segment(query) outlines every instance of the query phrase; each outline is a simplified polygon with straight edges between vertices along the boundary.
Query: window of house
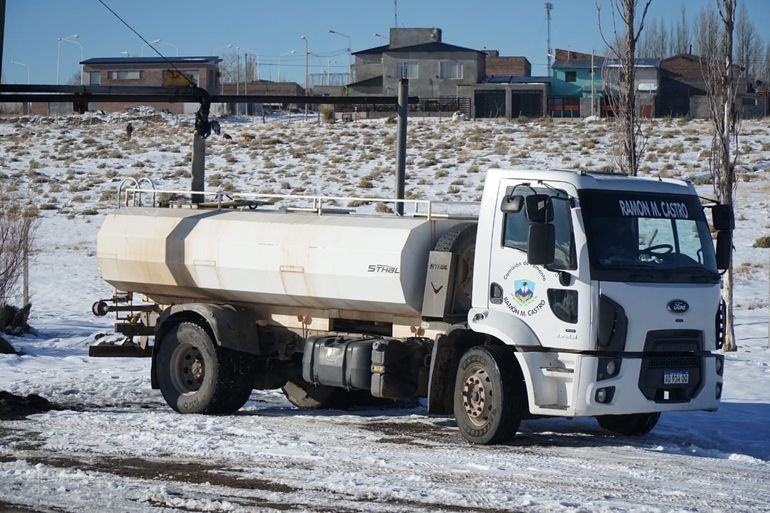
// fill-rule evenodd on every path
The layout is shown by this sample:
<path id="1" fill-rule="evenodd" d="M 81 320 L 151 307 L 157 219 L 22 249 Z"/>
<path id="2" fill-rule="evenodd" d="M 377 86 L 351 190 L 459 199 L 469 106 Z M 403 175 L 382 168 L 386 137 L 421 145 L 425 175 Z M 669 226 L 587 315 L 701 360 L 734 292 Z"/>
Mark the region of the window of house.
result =
<path id="1" fill-rule="evenodd" d="M 121 71 L 108 71 L 108 78 L 111 80 L 138 80 L 142 79 L 143 71 L 137 70 L 125 70 Z"/>
<path id="2" fill-rule="evenodd" d="M 439 75 L 441 79 L 463 79 L 463 68 L 462 63 L 458 62 L 440 62 L 440 71 Z"/>
<path id="3" fill-rule="evenodd" d="M 91 85 L 100 85 L 101 81 L 100 79 L 101 77 L 101 73 L 97 71 L 93 71 L 95 72 L 89 72 L 88 75 L 88 84 Z"/>
<path id="4" fill-rule="evenodd" d="M 407 61 L 405 62 L 401 62 L 396 64 L 396 78 L 414 79 L 418 79 L 418 63 L 414 61 Z"/>
<path id="5" fill-rule="evenodd" d="M 568 82 L 576 82 L 576 71 L 566 71 L 565 74 L 565 81 Z"/>

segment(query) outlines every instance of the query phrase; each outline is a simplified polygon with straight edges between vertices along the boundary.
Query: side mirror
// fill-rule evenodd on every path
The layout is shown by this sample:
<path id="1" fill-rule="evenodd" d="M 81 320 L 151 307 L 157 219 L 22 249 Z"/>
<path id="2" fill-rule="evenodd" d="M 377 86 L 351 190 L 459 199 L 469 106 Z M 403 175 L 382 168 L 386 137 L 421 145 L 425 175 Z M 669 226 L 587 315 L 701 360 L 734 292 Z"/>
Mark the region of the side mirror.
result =
<path id="1" fill-rule="evenodd" d="M 503 199 L 500 208 L 502 212 L 507 213 L 516 213 L 520 212 L 522 207 L 524 203 L 524 198 L 522 195 L 518 195 L 512 196 L 506 195 Z"/>
<path id="2" fill-rule="evenodd" d="M 715 230 L 734 230 L 735 226 L 734 212 L 733 211 L 732 205 L 719 204 L 712 207 L 712 224 Z"/>
<path id="3" fill-rule="evenodd" d="M 721 230 L 717 232 L 716 247 L 716 260 L 717 268 L 721 270 L 727 270 L 730 264 L 732 251 L 732 233 L 728 230 Z"/>
<path id="4" fill-rule="evenodd" d="M 540 224 L 545 223 L 549 223 L 553 221 L 553 209 L 550 202 L 551 201 L 549 196 L 544 194 L 533 194 L 525 198 L 526 206 L 526 215 L 530 223 L 535 223 Z"/>
<path id="5" fill-rule="evenodd" d="M 533 222 L 529 224 L 527 260 L 529 264 L 536 265 L 549 265 L 553 263 L 555 258 L 555 228 L 553 224 L 547 223 L 537 223 Z"/>

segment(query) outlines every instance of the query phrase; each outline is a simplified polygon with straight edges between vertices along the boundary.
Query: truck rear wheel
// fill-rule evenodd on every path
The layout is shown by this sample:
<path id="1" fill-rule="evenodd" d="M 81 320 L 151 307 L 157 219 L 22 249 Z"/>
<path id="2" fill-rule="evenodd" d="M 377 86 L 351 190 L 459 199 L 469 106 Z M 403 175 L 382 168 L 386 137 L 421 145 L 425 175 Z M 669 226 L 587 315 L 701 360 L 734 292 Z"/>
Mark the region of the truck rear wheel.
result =
<path id="1" fill-rule="evenodd" d="M 468 350 L 461 358 L 456 377 L 454 399 L 454 413 L 461 435 L 472 444 L 493 444 L 506 442 L 516 434 L 526 405 L 526 393 L 523 377 L 513 355 L 502 346 L 479 347 Z"/>
<path id="2" fill-rule="evenodd" d="M 180 413 L 223 414 L 233 413 L 245 404 L 251 393 L 255 368 L 253 356 L 217 346 L 203 327 L 195 322 L 181 322 L 175 326 L 162 338 L 157 357 L 157 373 L 159 387 L 164 398 L 170 407 Z"/>
<path id="3" fill-rule="evenodd" d="M 660 412 L 654 413 L 645 413 L 617 415 L 607 415 L 597 416 L 596 418 L 601 427 L 612 432 L 628 436 L 639 436 L 648 434 L 656 425 L 660 417 Z"/>

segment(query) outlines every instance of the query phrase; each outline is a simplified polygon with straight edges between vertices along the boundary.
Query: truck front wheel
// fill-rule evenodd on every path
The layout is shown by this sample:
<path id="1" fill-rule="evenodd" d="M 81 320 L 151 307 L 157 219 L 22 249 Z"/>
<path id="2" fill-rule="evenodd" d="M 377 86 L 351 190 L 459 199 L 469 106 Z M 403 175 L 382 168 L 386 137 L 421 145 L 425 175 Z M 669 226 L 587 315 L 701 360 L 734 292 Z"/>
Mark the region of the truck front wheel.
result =
<path id="1" fill-rule="evenodd" d="M 621 415 L 607 415 L 597 416 L 596 418 L 601 427 L 612 432 L 628 436 L 640 436 L 649 433 L 656 425 L 660 417 L 660 412 L 654 413 L 625 414 Z"/>
<path id="2" fill-rule="evenodd" d="M 169 330 L 161 341 L 157 356 L 157 374 L 159 387 L 165 400 L 170 407 L 181 413 L 216 414 L 226 414 L 235 412 L 248 401 L 254 379 L 254 364 L 252 356 L 217 346 L 204 328 L 195 322 L 181 322 Z"/>
<path id="3" fill-rule="evenodd" d="M 460 432 L 465 439 L 474 444 L 489 444 L 502 443 L 511 439 L 517 432 L 526 403 L 526 393 L 523 377 L 513 355 L 502 346 L 475 347 L 466 352 L 461 359 L 456 376 L 454 399 L 454 412 Z"/>

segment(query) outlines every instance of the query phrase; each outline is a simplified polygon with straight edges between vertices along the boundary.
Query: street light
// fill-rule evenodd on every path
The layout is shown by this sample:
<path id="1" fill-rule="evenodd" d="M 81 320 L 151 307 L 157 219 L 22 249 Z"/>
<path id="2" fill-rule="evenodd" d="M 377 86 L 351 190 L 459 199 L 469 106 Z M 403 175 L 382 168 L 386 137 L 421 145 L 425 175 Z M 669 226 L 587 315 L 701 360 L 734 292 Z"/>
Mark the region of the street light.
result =
<path id="1" fill-rule="evenodd" d="M 219 51 L 225 48 L 231 48 L 235 45 L 231 44 L 227 44 L 223 46 L 221 46 L 213 50 L 212 55 L 217 56 Z"/>
<path id="2" fill-rule="evenodd" d="M 72 34 L 74 35 L 58 37 L 57 40 L 57 63 L 56 80 L 56 84 L 59 85 L 60 83 L 60 67 L 61 47 L 61 43 L 65 42 L 73 44 L 80 46 L 80 61 L 83 62 L 83 45 L 79 42 L 73 40 L 79 38 L 79 34 Z M 81 84 L 83 84 L 83 69 L 82 64 L 80 65 L 81 71 Z"/>
<path id="3" fill-rule="evenodd" d="M 302 35 L 301 38 L 305 44 L 305 68 L 304 91 L 304 95 L 307 96 L 308 94 L 308 69 L 309 47 L 309 43 L 305 35 Z M 309 104 L 305 103 L 304 116 L 304 120 L 307 121 L 308 117 L 308 112 Z"/>
<path id="4" fill-rule="evenodd" d="M 29 86 L 30 82 L 30 69 L 28 64 L 17 61 L 11 59 L 9 63 L 24 66 L 26 69 L 27 78 L 26 82 Z M 30 114 L 30 102 L 26 102 L 26 114 Z"/>
<path id="5" fill-rule="evenodd" d="M 179 48 L 175 45 L 166 41 L 164 41 L 160 40 L 159 43 L 169 46 L 173 47 L 175 50 L 175 55 L 178 57 L 180 54 Z"/>
<path id="6" fill-rule="evenodd" d="M 148 42 L 144 42 L 140 49 L 140 57 L 144 57 L 143 56 L 144 47 L 147 46 L 160 43 L 161 39 L 158 38 Z"/>
<path id="7" fill-rule="evenodd" d="M 352 83 L 352 38 L 346 34 L 330 29 L 329 33 L 337 35 L 346 38 L 348 41 L 348 46 L 347 48 L 349 57 L 348 74 L 348 84 Z"/>
<path id="8" fill-rule="evenodd" d="M 280 82 L 282 81 L 281 74 L 281 60 L 283 56 L 296 54 L 294 50 L 290 50 L 279 55 L 278 60 L 278 81 Z"/>
<path id="9" fill-rule="evenodd" d="M 11 59 L 9 63 L 24 66 L 26 69 L 27 79 L 26 83 L 30 85 L 30 69 L 28 64 L 18 61 Z"/>

